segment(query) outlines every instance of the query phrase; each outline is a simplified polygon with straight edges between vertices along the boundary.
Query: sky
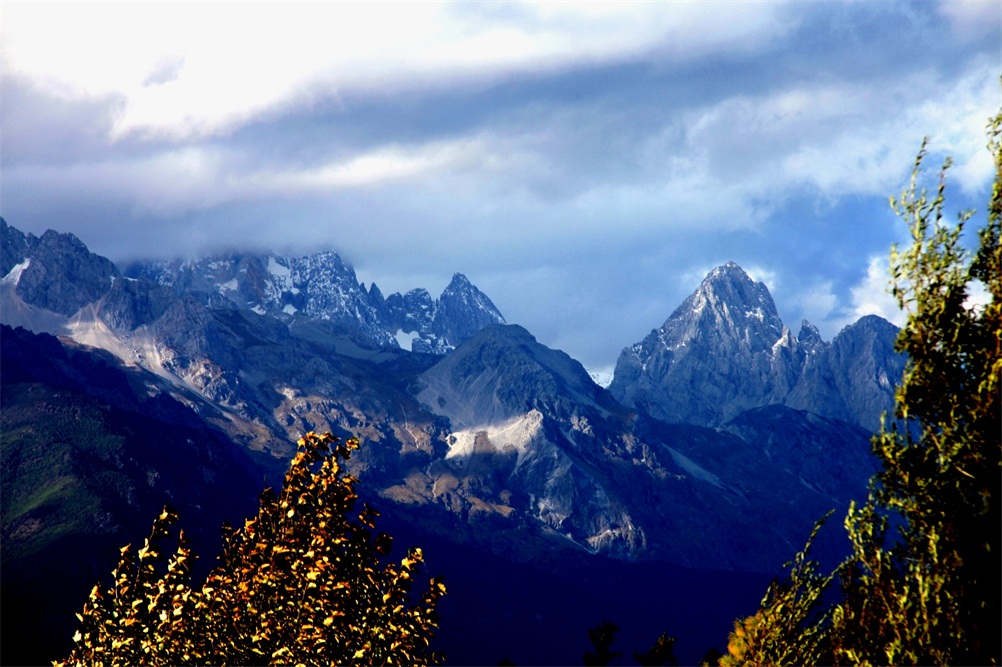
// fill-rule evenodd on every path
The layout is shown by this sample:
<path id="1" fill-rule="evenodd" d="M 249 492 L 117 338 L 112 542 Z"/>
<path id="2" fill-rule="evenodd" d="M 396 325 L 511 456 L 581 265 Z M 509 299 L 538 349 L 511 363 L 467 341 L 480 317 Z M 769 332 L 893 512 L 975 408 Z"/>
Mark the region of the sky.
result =
<path id="1" fill-rule="evenodd" d="M 424 287 L 436 296 L 459 271 L 488 295 L 510 323 L 522 324 L 543 344 L 566 352 L 594 371 L 610 371 L 621 351 L 660 325 L 713 267 L 734 260 L 770 288 L 784 322 L 796 333 L 805 317 L 829 340 L 843 327 L 869 312 L 902 322 L 886 290 L 889 246 L 907 242 L 907 229 L 887 204 L 906 185 L 923 138 L 928 137 L 928 172 L 933 178 L 946 155 L 952 156 L 946 207 L 985 209 L 993 175 L 984 126 L 1002 105 L 1002 4 L 996 0 L 834 1 L 331 3 L 61 3 L 0 1 L 0 215 L 23 232 L 73 232 L 93 251 L 119 262 L 247 249 L 299 254 L 336 248 L 365 284 L 376 282 L 384 294 Z"/>

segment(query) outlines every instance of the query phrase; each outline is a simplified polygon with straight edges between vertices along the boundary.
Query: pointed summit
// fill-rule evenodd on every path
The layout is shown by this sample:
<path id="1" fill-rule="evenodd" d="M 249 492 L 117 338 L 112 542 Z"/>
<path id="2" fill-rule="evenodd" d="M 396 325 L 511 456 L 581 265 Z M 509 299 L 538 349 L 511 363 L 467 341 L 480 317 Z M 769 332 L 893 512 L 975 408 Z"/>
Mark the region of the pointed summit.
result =
<path id="1" fill-rule="evenodd" d="M 785 394 L 796 380 L 800 365 L 796 355 L 796 343 L 780 319 L 771 295 L 764 283 L 754 281 L 733 261 L 712 270 L 695 290 L 659 328 L 621 354 L 610 390 L 620 400 L 666 421 L 716 425 L 751 407 L 773 402 L 768 398 L 778 391 Z"/>
<path id="2" fill-rule="evenodd" d="M 804 318 L 801 324 L 801 329 L 797 337 L 798 343 L 805 354 L 810 355 L 824 349 L 826 344 L 823 340 L 817 327 Z"/>
<path id="3" fill-rule="evenodd" d="M 396 293 L 386 297 L 386 304 L 391 330 L 416 335 L 410 343 L 412 351 L 440 355 L 446 354 L 469 339 L 483 327 L 493 324 L 506 324 L 505 320 L 492 301 L 461 273 L 455 273 L 450 282 L 438 299 L 433 299 L 426 289 L 419 288 L 402 295 Z"/>
<path id="4" fill-rule="evenodd" d="M 445 291 L 473 288 L 472 284 L 464 274 L 457 272 L 453 274 L 453 275 L 449 285 Z"/>
<path id="5" fill-rule="evenodd" d="M 897 328 L 876 316 L 868 316 L 847 327 L 830 343 L 823 340 L 817 327 L 804 319 L 796 337 L 783 325 L 767 286 L 753 280 L 735 263 L 729 262 L 712 270 L 694 291 L 657 330 L 621 353 L 609 391 L 621 402 L 665 421 L 693 423 L 718 428 L 748 409 L 778 404 L 849 422 L 874 431 L 879 427 L 881 413 L 893 406 L 893 390 L 901 376 L 904 360 L 893 351 Z"/>
<path id="6" fill-rule="evenodd" d="M 695 316 L 701 316 L 708 307 L 716 322 L 730 328 L 759 330 L 764 337 L 774 339 L 768 342 L 770 347 L 776 336 L 782 335 L 783 326 L 770 292 L 764 283 L 754 281 L 737 263 L 729 262 L 712 270 L 693 294 L 676 311 L 669 320 L 686 318 L 686 311 Z"/>
<path id="7" fill-rule="evenodd" d="M 441 339 L 446 340 L 455 346 L 467 340 L 475 333 L 489 324 L 506 324 L 504 318 L 490 299 L 476 287 L 462 273 L 455 273 L 450 283 L 440 297 L 432 325 L 432 332 Z"/>
<path id="8" fill-rule="evenodd" d="M 771 352 L 777 341 L 784 336 L 785 330 L 769 290 L 764 283 L 756 282 L 736 263 L 729 262 L 712 270 L 694 291 L 651 336 L 656 339 L 642 342 L 651 351 L 660 346 L 673 351 L 683 350 L 695 342 L 697 347 L 709 344 L 707 335 L 716 340 L 714 354 L 733 353 L 739 348 L 747 353 Z"/>

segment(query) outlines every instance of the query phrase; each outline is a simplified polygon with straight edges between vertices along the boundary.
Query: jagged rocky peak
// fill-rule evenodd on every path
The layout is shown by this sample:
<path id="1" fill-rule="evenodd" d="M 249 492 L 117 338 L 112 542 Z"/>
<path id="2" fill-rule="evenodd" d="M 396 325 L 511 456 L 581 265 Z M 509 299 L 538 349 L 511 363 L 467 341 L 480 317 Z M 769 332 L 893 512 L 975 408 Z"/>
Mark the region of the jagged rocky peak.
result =
<path id="1" fill-rule="evenodd" d="M 892 412 L 895 387 L 900 383 L 907 358 L 894 350 L 899 328 L 879 316 L 868 315 L 845 327 L 830 343 L 826 343 L 807 357 L 800 380 L 786 400 L 786 404 L 797 409 L 807 410 L 860 425 L 872 431 L 878 430 L 881 425 L 881 415 Z"/>
<path id="2" fill-rule="evenodd" d="M 659 329 L 654 330 L 642 341 L 624 350 L 619 358 L 610 390 L 617 399 L 665 421 L 717 425 L 749 408 L 776 402 L 776 396 L 787 394 L 795 382 L 802 362 L 796 341 L 782 323 L 769 290 L 764 283 L 753 281 L 737 263 L 729 262 L 712 270 L 693 293 L 678 307 Z"/>
<path id="3" fill-rule="evenodd" d="M 303 310 L 310 316 L 336 321 L 344 318 L 357 308 L 362 308 L 359 314 L 367 325 L 377 326 L 378 315 L 371 307 L 368 293 L 362 288 L 352 267 L 346 265 L 338 253 L 331 249 L 291 261 L 292 286 L 306 294 Z"/>
<path id="4" fill-rule="evenodd" d="M 665 326 L 675 320 L 697 320 L 704 323 L 712 322 L 730 332 L 739 334 L 745 330 L 754 331 L 765 338 L 770 346 L 783 332 L 783 327 L 770 292 L 764 283 L 754 281 L 737 263 L 729 262 L 712 270 L 696 290 L 669 319 Z"/>
<path id="5" fill-rule="evenodd" d="M 334 250 L 326 250 L 302 257 L 287 257 L 275 254 L 233 253 L 214 255 L 195 260 L 151 261 L 133 263 L 126 270 L 126 276 L 147 278 L 179 295 L 195 296 L 207 306 L 250 310 L 280 318 L 305 317 L 334 322 L 363 344 L 384 347 L 401 346 L 416 352 L 445 355 L 486 324 L 506 322 L 494 304 L 462 274 L 456 273 L 439 299 L 434 299 L 425 288 L 416 288 L 404 294 L 395 293 L 385 297 L 374 282 L 368 289 L 360 283 L 353 268 Z"/>
<path id="6" fill-rule="evenodd" d="M 33 234 L 26 235 L 19 230 L 9 225 L 4 218 L 0 217 L 0 278 L 5 277 L 19 264 L 29 257 L 38 240 Z"/>
<path id="7" fill-rule="evenodd" d="M 73 234 L 48 230 L 39 238 L 22 233 L 4 222 L 2 235 L 3 247 L 3 263 L 9 273 L 17 266 L 21 266 L 14 291 L 24 302 L 61 315 L 72 315 L 84 306 L 97 300 L 111 289 L 114 278 L 119 276 L 118 270 L 110 260 L 90 252 L 84 244 Z"/>
<path id="8" fill-rule="evenodd" d="M 394 333 L 401 332 L 412 334 L 407 343 L 413 351 L 440 355 L 448 353 L 467 340 L 483 327 L 492 324 L 505 324 L 505 319 L 487 296 L 471 283 L 465 275 L 456 273 L 439 298 L 434 300 L 426 289 L 420 288 L 412 290 L 403 295 L 396 293 L 386 297 L 385 302 L 389 327 Z M 397 335 L 398 341 L 403 340 L 403 336 Z"/>
<path id="9" fill-rule="evenodd" d="M 767 286 L 753 281 L 737 264 L 729 263 L 714 269 L 659 329 L 621 353 L 609 391 L 623 403 L 666 421 L 718 426 L 748 409 L 778 404 L 831 417 L 875 430 L 879 425 L 880 414 L 893 407 L 893 387 L 900 379 L 904 359 L 893 351 L 897 328 L 877 316 L 867 316 L 846 328 L 830 343 L 824 341 L 815 325 L 803 320 L 797 338 L 782 324 Z"/>
<path id="10" fill-rule="evenodd" d="M 393 345 L 385 326 L 385 307 L 378 289 L 366 291 L 358 281 L 353 268 L 334 250 L 325 250 L 307 256 L 289 257 L 271 253 L 253 253 L 233 252 L 208 256 L 193 260 L 138 262 L 127 267 L 126 275 L 146 277 L 170 289 L 178 296 L 193 296 L 207 306 L 248 310 L 281 318 L 300 313 L 308 317 L 333 322 L 351 333 L 367 344 L 386 346 Z"/>
<path id="11" fill-rule="evenodd" d="M 381 291 L 374 281 L 368 288 L 368 295 L 373 304 L 381 307 L 385 307 L 385 299 Z"/>
<path id="12" fill-rule="evenodd" d="M 440 297 L 432 325 L 432 332 L 438 337 L 449 341 L 454 345 L 463 342 L 485 326 L 493 324 L 506 324 L 505 319 L 490 299 L 476 287 L 462 273 L 456 273 Z"/>
<path id="13" fill-rule="evenodd" d="M 817 327 L 804 318 L 801 323 L 801 328 L 797 338 L 799 343 L 804 346 L 810 348 L 814 348 L 823 344 L 824 342 Z"/>

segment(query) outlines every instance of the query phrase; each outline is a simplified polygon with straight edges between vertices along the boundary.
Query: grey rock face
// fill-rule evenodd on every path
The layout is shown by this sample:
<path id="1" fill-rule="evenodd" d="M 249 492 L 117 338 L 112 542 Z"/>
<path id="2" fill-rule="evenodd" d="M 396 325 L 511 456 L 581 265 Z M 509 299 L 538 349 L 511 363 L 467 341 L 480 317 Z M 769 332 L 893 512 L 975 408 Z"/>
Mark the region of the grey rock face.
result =
<path id="1" fill-rule="evenodd" d="M 456 273 L 437 301 L 424 289 L 412 290 L 404 295 L 394 294 L 387 297 L 386 302 L 391 329 L 418 336 L 411 343 L 413 351 L 441 355 L 446 354 L 467 340 L 483 327 L 493 324 L 505 324 L 505 319 L 487 296 L 477 288 L 462 274 Z"/>
<path id="2" fill-rule="evenodd" d="M 729 263 L 713 270 L 690 297 L 657 329 L 641 342 L 622 351 L 610 390 L 622 402 L 639 408 L 664 421 L 705 425 L 719 424 L 750 408 L 780 402 L 796 382 L 802 358 L 797 342 L 781 322 L 766 285 L 752 281 L 735 263 Z"/>
<path id="3" fill-rule="evenodd" d="M 488 326 L 420 376 L 419 398 L 430 410 L 450 420 L 449 453 L 422 473 L 423 484 L 407 487 L 425 489 L 424 502 L 445 505 L 457 513 L 505 516 L 508 530 L 538 526 L 555 538 L 564 538 L 591 551 L 631 558 L 660 558 L 696 566 L 770 571 L 801 546 L 815 520 L 831 509 L 863 496 L 874 466 L 865 429 L 777 405 L 743 412 L 718 431 L 691 425 L 670 425 L 629 411 L 591 381 L 584 368 L 564 354 L 542 346 L 518 326 Z M 834 539 L 818 550 L 835 554 L 845 547 Z M 494 521 L 489 527 L 495 534 L 506 529 L 505 522 Z"/>
<path id="4" fill-rule="evenodd" d="M 26 235 L 10 225 L 0 216 L 0 278 L 7 276 L 14 267 L 29 257 L 38 240 L 34 235 Z"/>
<path id="5" fill-rule="evenodd" d="M 780 403 L 876 430 L 880 413 L 893 407 L 893 387 L 900 379 L 904 360 L 892 351 L 897 329 L 877 316 L 869 316 L 842 331 L 830 345 L 821 339 L 818 329 L 805 320 L 796 339 L 781 322 L 766 285 L 754 282 L 733 262 L 713 270 L 662 326 L 639 343 L 622 351 L 610 390 L 621 401 L 665 421 L 717 426 L 748 409 Z"/>
<path id="6" fill-rule="evenodd" d="M 894 391 L 902 376 L 907 359 L 894 350 L 898 328 L 878 316 L 865 316 L 839 333 L 830 344 L 824 343 L 815 348 L 816 352 L 807 357 L 801 377 L 786 400 L 786 404 L 794 408 L 826 415 L 860 425 L 872 431 L 880 430 L 882 413 L 889 413 L 893 407 Z"/>
<path id="7" fill-rule="evenodd" d="M 494 324 L 505 324 L 504 318 L 488 297 L 478 289 L 462 274 L 456 273 L 440 297 L 432 324 L 432 332 L 440 339 L 454 346 L 466 341 L 484 327 Z"/>
<path id="8" fill-rule="evenodd" d="M 462 491 L 457 500 L 507 518 L 509 529 L 522 523 L 539 527 L 558 540 L 567 540 L 591 551 L 622 555 L 643 551 L 647 540 L 625 501 L 631 491 L 612 482 L 613 468 L 607 464 L 607 450 L 625 451 L 621 420 L 628 414 L 607 392 L 593 383 L 584 368 L 565 354 L 545 348 L 520 326 L 487 325 L 445 359 L 420 375 L 419 399 L 434 413 L 448 418 L 452 427 L 446 458 L 428 470 L 430 489 L 444 487 L 439 481 L 456 478 Z M 427 501 L 440 503 L 433 491 Z M 639 444 L 628 438 L 631 448 Z"/>
<path id="9" fill-rule="evenodd" d="M 432 323 L 434 319 L 437 304 L 425 288 L 418 288 L 403 294 L 395 293 L 386 298 L 387 311 L 389 315 L 389 326 L 395 331 L 399 330 L 408 333 L 417 333 L 424 340 L 430 338 Z"/>
<path id="10" fill-rule="evenodd" d="M 292 285 L 306 296 L 302 309 L 307 316 L 331 321 L 346 326 L 356 327 L 359 333 L 381 346 L 390 346 L 392 338 L 380 318 L 379 310 L 372 305 L 369 294 L 360 285 L 353 269 L 345 264 L 335 251 L 325 251 L 292 262 Z"/>
<path id="11" fill-rule="evenodd" d="M 822 338 L 817 327 L 806 320 L 802 320 L 801 330 L 796 338 L 802 351 L 807 358 L 819 351 L 825 349 L 826 345 Z"/>
<path id="12" fill-rule="evenodd" d="M 145 262 L 134 263 L 126 269 L 126 276 L 145 277 L 172 290 L 175 294 L 194 297 L 207 306 L 243 310 L 253 310 L 258 313 L 287 318 L 299 313 L 304 316 L 333 322 L 347 331 L 354 332 L 359 340 L 374 345 L 391 346 L 391 338 L 382 324 L 379 304 L 374 304 L 372 295 L 361 287 L 353 269 L 345 264 L 336 251 L 324 251 L 309 256 L 296 258 L 267 254 L 263 255 L 236 253 L 208 257 L 193 261 Z"/>
<path id="13" fill-rule="evenodd" d="M 15 289 L 16 294 L 26 303 L 63 315 L 72 315 L 82 307 L 99 299 L 111 289 L 113 279 L 119 275 L 118 270 L 110 260 L 91 253 L 81 241 L 71 234 L 61 234 L 51 230 L 35 241 L 5 225 L 6 230 L 3 236 L 5 265 L 18 258 L 18 262 L 25 260 L 31 260 L 21 273 Z"/>
<path id="14" fill-rule="evenodd" d="M 581 364 L 562 352 L 549 349 L 542 345 L 525 329 L 516 325 L 487 325 L 455 352 L 421 374 L 420 380 L 424 388 L 418 396 L 437 413 L 450 418 L 455 426 L 460 428 L 500 422 L 541 407 L 556 413 L 566 412 L 572 406 L 590 406 L 596 410 L 624 412 L 608 392 L 597 386 Z"/>
<path id="15" fill-rule="evenodd" d="M 92 305 L 94 313 L 113 330 L 129 331 L 160 317 L 169 305 L 171 294 L 148 280 L 123 278 L 110 260 L 90 252 L 82 242 L 71 234 L 62 234 L 49 230 L 41 238 L 24 234 L 0 219 L 0 235 L 3 241 L 3 265 L 7 267 L 5 283 L 13 283 L 14 293 L 25 303 L 65 317 L 72 316 L 85 306 Z M 20 267 L 15 275 L 10 272 L 16 266 Z"/>
<path id="16" fill-rule="evenodd" d="M 359 282 L 353 269 L 335 251 L 325 251 L 297 258 L 274 255 L 233 254 L 209 257 L 194 261 L 154 262 L 135 263 L 126 269 L 126 275 L 135 278 L 145 278 L 171 289 L 177 295 L 195 296 L 207 306 L 253 310 L 282 318 L 298 315 L 329 321 L 355 336 L 358 342 L 377 347 L 397 347 L 396 332 L 413 333 L 412 351 L 442 355 L 453 349 L 486 324 L 503 323 L 504 319 L 490 299 L 458 273 L 437 301 L 423 287 L 384 298 L 374 283 L 367 291 Z"/>
<path id="17" fill-rule="evenodd" d="M 123 331 L 131 331 L 144 324 L 152 323 L 164 314 L 169 307 L 173 296 L 166 290 L 143 279 L 130 279 L 117 277 L 113 280 L 111 288 L 100 300 L 98 312 L 100 318 L 113 329 Z"/>

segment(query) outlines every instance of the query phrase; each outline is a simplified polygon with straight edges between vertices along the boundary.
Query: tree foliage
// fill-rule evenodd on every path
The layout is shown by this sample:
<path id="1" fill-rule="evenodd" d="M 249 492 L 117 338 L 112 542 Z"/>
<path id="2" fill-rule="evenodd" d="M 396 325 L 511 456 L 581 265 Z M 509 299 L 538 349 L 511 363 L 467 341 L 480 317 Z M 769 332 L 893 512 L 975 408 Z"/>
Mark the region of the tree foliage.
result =
<path id="1" fill-rule="evenodd" d="M 834 574 L 822 575 L 816 562 L 807 558 L 810 546 L 824 522 L 833 512 L 817 522 L 804 549 L 787 566 L 791 568 L 788 580 L 772 582 L 757 614 L 735 621 L 735 626 L 729 637 L 727 654 L 721 657 L 719 664 L 728 667 L 740 665 L 825 664 L 825 658 L 823 613 L 819 612 L 823 594 L 835 578 Z"/>
<path id="2" fill-rule="evenodd" d="M 623 656 L 620 652 L 612 651 L 611 647 L 615 640 L 620 627 L 610 621 L 606 620 L 588 631 L 588 636 L 594 650 L 586 651 L 583 656 L 583 663 L 587 666 L 602 666 L 611 664 L 613 659 Z"/>
<path id="3" fill-rule="evenodd" d="M 676 638 L 670 636 L 666 633 L 662 633 L 651 647 L 645 653 L 635 652 L 632 654 L 639 665 L 647 667 L 679 665 L 674 653 L 674 646 L 676 642 Z"/>
<path id="4" fill-rule="evenodd" d="M 359 445 L 357 440 L 310 433 L 301 439 L 279 495 L 268 489 L 261 495 L 259 514 L 238 529 L 224 527 L 224 546 L 220 565 L 211 571 L 202 587 L 192 586 L 189 568 L 193 558 L 182 531 L 176 550 L 163 567 L 160 548 L 177 516 L 166 508 L 154 522 L 152 534 L 138 552 L 124 546 L 112 586 L 103 592 L 96 585 L 79 618 L 82 626 L 74 636 L 76 647 L 63 664 L 89 665 L 260 664 L 426 664 L 440 662 L 440 656 L 429 651 L 429 642 L 437 626 L 436 604 L 446 589 L 440 578 L 432 579 L 424 595 L 415 601 L 410 588 L 424 561 L 420 549 L 413 548 L 399 563 L 380 564 L 392 544 L 390 536 L 374 532 L 377 513 L 367 506 L 353 518 L 356 480 L 344 473 L 340 464 Z"/>
<path id="5" fill-rule="evenodd" d="M 908 248 L 891 250 L 892 292 L 908 316 L 896 348 L 908 355 L 908 364 L 895 397 L 895 415 L 872 440 L 873 450 L 882 463 L 865 504 L 850 506 L 845 525 L 852 547 L 852 555 L 829 576 L 820 576 L 817 565 L 799 553 L 787 581 L 771 585 L 756 615 L 737 622 L 721 664 L 998 664 L 1000 660 L 1000 596 L 1002 592 L 1000 488 L 1002 481 L 1002 414 L 1000 407 L 1002 354 L 1002 112 L 989 126 L 989 148 L 995 161 L 996 175 L 985 227 L 979 231 L 976 251 L 965 247 L 963 232 L 973 213 L 962 213 L 954 224 L 946 223 L 944 212 L 947 159 L 933 195 L 918 185 L 926 149 L 919 152 L 909 187 L 890 203 L 907 224 L 913 241 Z M 969 300 L 974 290 L 987 292 L 988 305 L 972 305 Z M 826 602 L 825 592 L 836 585 L 841 594 L 837 603 Z"/>

